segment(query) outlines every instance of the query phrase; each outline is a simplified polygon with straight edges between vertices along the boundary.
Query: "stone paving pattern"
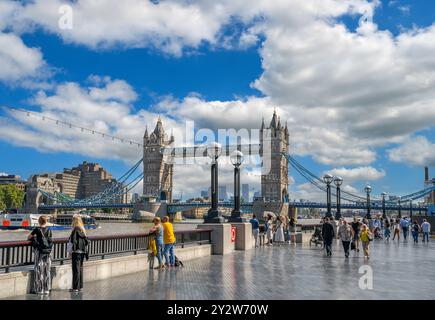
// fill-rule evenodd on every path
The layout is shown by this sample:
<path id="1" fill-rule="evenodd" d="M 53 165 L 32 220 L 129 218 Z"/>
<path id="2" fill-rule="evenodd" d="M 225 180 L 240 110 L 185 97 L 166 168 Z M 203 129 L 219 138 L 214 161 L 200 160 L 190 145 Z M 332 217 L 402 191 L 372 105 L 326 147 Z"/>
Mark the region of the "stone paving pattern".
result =
<path id="1" fill-rule="evenodd" d="M 348 260 L 344 258 L 341 243 L 337 242 L 334 246 L 334 255 L 329 259 L 320 248 L 311 248 L 306 245 L 284 245 L 269 247 L 263 247 L 244 252 L 240 251 L 224 256 L 212 256 L 189 261 L 184 268 L 159 271 L 153 270 L 85 284 L 84 292 L 71 294 L 67 291 L 53 291 L 50 297 L 40 297 L 30 294 L 16 299 L 143 299 L 147 300 L 160 299 L 177 299 L 184 300 L 207 299 L 335 299 L 435 299 L 435 243 L 414 245 L 410 238 L 408 241 L 392 242 L 386 244 L 382 241 L 375 241 L 372 246 L 372 255 L 369 261 L 365 260 L 361 251 L 357 256 L 354 252 Z M 373 290 L 361 290 L 358 285 L 360 276 L 359 269 L 364 263 L 373 267 Z"/>

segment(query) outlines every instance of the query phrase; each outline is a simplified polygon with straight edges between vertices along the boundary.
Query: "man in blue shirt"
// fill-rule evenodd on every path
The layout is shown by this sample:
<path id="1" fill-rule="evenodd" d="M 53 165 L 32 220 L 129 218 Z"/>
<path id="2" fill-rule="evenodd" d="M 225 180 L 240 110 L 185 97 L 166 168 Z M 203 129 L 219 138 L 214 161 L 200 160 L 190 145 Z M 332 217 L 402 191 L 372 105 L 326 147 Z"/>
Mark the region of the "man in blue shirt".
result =
<path id="1" fill-rule="evenodd" d="M 400 226 L 402 227 L 404 239 L 405 241 L 407 238 L 409 226 L 409 223 L 406 217 L 404 217 L 400 222 Z"/>
<path id="2" fill-rule="evenodd" d="M 258 218 L 257 220 L 255 213 L 252 218 L 249 222 L 251 223 L 252 227 L 252 232 L 254 239 L 255 243 L 255 247 L 258 247 L 259 228 L 259 223 Z"/>

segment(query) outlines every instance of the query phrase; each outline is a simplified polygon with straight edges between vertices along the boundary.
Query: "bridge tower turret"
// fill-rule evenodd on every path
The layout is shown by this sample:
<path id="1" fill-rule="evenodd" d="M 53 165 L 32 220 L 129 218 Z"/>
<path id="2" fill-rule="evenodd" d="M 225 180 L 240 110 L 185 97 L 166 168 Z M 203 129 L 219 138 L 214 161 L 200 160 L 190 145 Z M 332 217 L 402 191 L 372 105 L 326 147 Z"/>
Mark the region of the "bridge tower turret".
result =
<path id="1" fill-rule="evenodd" d="M 161 200 L 172 201 L 173 171 L 173 165 L 165 160 L 160 150 L 162 147 L 166 147 L 172 144 L 174 140 L 173 134 L 169 139 L 165 133 L 162 122 L 160 117 L 159 117 L 154 131 L 150 134 L 148 133 L 148 129 L 145 130 L 143 145 L 143 170 L 144 174 L 143 189 L 143 195 L 147 197 L 151 196 Z"/>
<path id="2" fill-rule="evenodd" d="M 288 202 L 288 162 L 286 158 L 282 156 L 282 152 L 288 153 L 289 149 L 289 133 L 287 123 L 284 128 L 281 124 L 280 117 L 274 112 L 269 127 L 266 128 L 263 120 L 260 131 L 260 147 L 263 157 L 270 154 L 270 171 L 261 175 L 261 191 L 262 197 L 267 201 L 282 202 Z M 264 149 L 270 147 L 271 149 L 269 153 Z M 263 158 L 263 164 L 265 163 L 265 159 Z"/>

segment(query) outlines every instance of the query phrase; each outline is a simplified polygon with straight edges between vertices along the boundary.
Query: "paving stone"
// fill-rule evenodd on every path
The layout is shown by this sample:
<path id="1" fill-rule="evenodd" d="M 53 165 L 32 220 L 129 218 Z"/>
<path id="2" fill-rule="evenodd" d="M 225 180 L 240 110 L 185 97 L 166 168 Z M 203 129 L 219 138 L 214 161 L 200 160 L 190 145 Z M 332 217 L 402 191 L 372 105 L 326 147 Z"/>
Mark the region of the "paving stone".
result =
<path id="1" fill-rule="evenodd" d="M 73 294 L 66 291 L 57 290 L 52 292 L 51 297 L 42 299 L 144 299 L 148 300 L 163 299 L 195 300 L 200 299 L 334 299 L 435 299 L 435 247 L 434 243 L 413 245 L 412 240 L 391 242 L 375 241 L 372 245 L 370 261 L 365 260 L 362 253 L 353 253 L 349 259 L 345 259 L 340 242 L 334 245 L 333 257 L 326 257 L 320 248 L 313 248 L 303 245 L 294 246 L 288 245 L 257 248 L 246 252 L 240 251 L 224 256 L 210 256 L 186 262 L 184 268 L 159 271 L 153 270 L 87 283 L 83 293 Z M 359 288 L 359 268 L 363 265 L 369 265 L 373 271 L 373 290 L 363 290 Z M 29 294 L 16 299 L 41 299 Z"/>

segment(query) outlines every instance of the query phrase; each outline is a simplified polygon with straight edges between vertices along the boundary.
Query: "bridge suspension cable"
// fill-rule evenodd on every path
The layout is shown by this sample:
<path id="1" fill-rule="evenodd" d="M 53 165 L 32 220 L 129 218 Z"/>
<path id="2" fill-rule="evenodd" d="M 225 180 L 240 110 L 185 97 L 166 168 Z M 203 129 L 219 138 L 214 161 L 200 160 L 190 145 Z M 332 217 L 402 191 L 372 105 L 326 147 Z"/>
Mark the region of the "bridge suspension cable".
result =
<path id="1" fill-rule="evenodd" d="M 129 139 L 116 136 L 107 133 L 92 129 L 82 126 L 69 122 L 57 119 L 47 116 L 39 114 L 39 113 L 20 108 L 14 108 L 5 106 L 4 108 L 12 112 L 17 113 L 22 113 L 29 117 L 33 117 L 39 119 L 43 121 L 48 121 L 54 123 L 55 125 L 62 126 L 66 127 L 70 129 L 79 129 L 81 133 L 85 133 L 99 136 L 102 138 L 106 138 L 110 140 L 115 142 L 115 141 L 137 147 L 143 147 L 143 144 Z"/>

